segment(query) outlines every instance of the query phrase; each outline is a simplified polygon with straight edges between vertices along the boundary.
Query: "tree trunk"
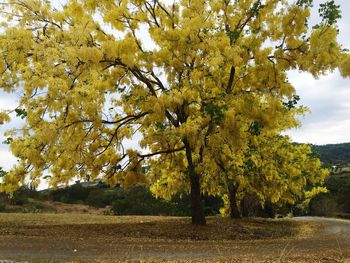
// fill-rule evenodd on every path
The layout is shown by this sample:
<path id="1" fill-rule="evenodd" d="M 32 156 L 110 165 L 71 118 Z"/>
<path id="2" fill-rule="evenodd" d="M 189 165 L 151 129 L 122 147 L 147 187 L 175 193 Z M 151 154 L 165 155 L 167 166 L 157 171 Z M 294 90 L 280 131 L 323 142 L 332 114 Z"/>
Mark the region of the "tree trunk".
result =
<path id="1" fill-rule="evenodd" d="M 204 212 L 202 204 L 201 190 L 200 187 L 200 178 L 199 174 L 196 173 L 194 164 L 192 158 L 192 151 L 189 143 L 186 137 L 183 141 L 185 146 L 186 152 L 186 156 L 188 163 L 188 174 L 190 179 L 191 195 L 191 208 L 192 220 L 192 224 L 197 225 L 205 225 L 206 223 Z"/>
<path id="2" fill-rule="evenodd" d="M 241 216 L 237 203 L 236 195 L 237 191 L 237 188 L 231 183 L 229 183 L 228 186 L 229 195 L 230 211 L 230 217 L 233 218 L 241 218 Z"/>
<path id="3" fill-rule="evenodd" d="M 248 217 L 249 215 L 248 209 L 247 206 L 247 196 L 248 195 L 244 196 L 240 203 L 240 209 L 242 218 L 243 217 Z"/>
<path id="4" fill-rule="evenodd" d="M 192 220 L 192 224 L 197 225 L 205 225 L 206 221 L 203 208 L 200 187 L 200 182 L 199 177 L 196 173 L 192 172 L 191 174 L 190 172 L 191 188 L 191 204 Z"/>
<path id="5" fill-rule="evenodd" d="M 265 204 L 264 208 L 263 209 L 267 217 L 274 218 L 276 214 L 273 208 L 273 206 L 271 202 L 267 201 Z"/>

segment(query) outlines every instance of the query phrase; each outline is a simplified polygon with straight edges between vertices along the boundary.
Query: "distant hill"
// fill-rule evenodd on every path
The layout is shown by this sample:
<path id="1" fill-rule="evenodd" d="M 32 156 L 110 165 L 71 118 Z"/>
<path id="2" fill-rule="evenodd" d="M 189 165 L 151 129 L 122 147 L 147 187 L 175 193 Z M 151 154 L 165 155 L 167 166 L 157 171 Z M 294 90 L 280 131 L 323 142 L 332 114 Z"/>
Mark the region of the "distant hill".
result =
<path id="1" fill-rule="evenodd" d="M 341 143 L 339 144 L 315 145 L 311 145 L 311 146 L 313 150 L 319 157 L 322 162 L 334 165 L 349 165 L 350 163 L 350 143 Z"/>

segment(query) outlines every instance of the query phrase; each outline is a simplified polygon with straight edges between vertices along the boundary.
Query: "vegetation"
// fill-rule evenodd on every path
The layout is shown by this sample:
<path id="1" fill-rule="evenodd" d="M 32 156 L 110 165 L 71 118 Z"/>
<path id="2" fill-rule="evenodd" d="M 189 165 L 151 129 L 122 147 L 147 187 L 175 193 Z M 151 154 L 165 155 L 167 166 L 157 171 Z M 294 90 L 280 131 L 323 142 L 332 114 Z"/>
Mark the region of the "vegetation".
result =
<path id="1" fill-rule="evenodd" d="M 81 183 L 77 183 L 69 187 L 49 190 L 37 191 L 28 187 L 22 187 L 16 191 L 10 199 L 4 193 L 0 197 L 0 211 L 13 211 L 5 207 L 13 205 L 23 206 L 23 211 L 54 211 L 51 207 L 47 207 L 40 201 L 46 201 L 61 202 L 69 204 L 83 204 L 98 208 L 111 207 L 111 212 L 117 215 L 163 215 L 188 216 L 191 214 L 190 203 L 190 197 L 186 192 L 180 193 L 172 197 L 171 200 L 158 199 L 154 197 L 148 187 L 141 185 L 131 186 L 127 188 L 110 188 L 107 184 L 100 182 L 97 186 L 83 187 Z M 274 217 L 277 215 L 286 215 L 291 212 L 295 215 L 308 215 L 339 216 L 346 217 L 346 214 L 350 214 L 350 209 L 348 200 L 350 199 L 350 174 L 345 173 L 340 175 L 332 175 L 327 178 L 324 186 L 329 191 L 326 193 L 320 193 L 315 196 L 307 197 L 312 200 L 309 205 L 302 205 L 306 198 L 297 198 L 297 202 L 285 202 L 271 203 L 267 193 L 264 200 L 264 206 L 261 205 L 261 197 L 257 196 L 258 190 L 251 186 L 250 191 L 242 192 L 238 192 L 236 205 L 238 210 L 239 216 L 248 217 L 254 216 L 265 217 Z M 232 215 L 230 204 L 228 197 L 224 197 L 225 204 L 219 198 L 206 195 L 204 198 L 204 210 L 206 215 L 227 214 Z M 346 163 L 346 159 L 342 157 L 339 153 L 343 151 L 345 145 L 350 144 L 337 144 L 335 145 L 323 145 L 321 146 L 313 145 L 312 149 L 318 148 L 323 149 L 319 154 L 320 159 L 324 161 L 324 149 L 332 149 L 326 155 L 329 160 L 342 159 L 343 163 Z M 293 147 L 291 143 L 279 154 L 288 155 Z M 258 147 L 264 152 L 260 153 L 255 150 L 254 155 L 264 154 L 258 158 L 265 158 L 269 151 L 264 151 L 264 147 Z M 315 158 L 315 155 L 309 153 L 309 158 Z M 294 159 L 292 166 L 297 167 L 295 161 Z M 4 176 L 7 172 L 2 169 Z M 268 170 L 273 171 L 271 165 Z M 267 146 L 271 151 L 270 143 Z M 296 149 L 305 146 L 299 145 Z M 318 166 L 312 165 L 314 169 Z M 255 164 L 255 169 L 259 168 Z M 279 173 L 283 170 L 278 169 Z M 251 170 L 250 174 L 254 176 Z M 282 160 L 287 161 L 284 157 Z M 253 169 L 252 165 L 249 169 Z M 287 165 L 285 169 L 289 169 Z"/>
<path id="2" fill-rule="evenodd" d="M 268 198 L 273 202 L 286 198 L 287 188 L 298 196 L 303 194 L 307 173 L 292 170 L 282 187 L 276 182 L 281 179 L 278 173 L 264 174 L 268 182 L 261 188 L 234 169 L 244 165 L 246 155 L 251 151 L 254 137 L 263 134 L 258 140 L 276 137 L 284 130 L 298 125 L 297 115 L 305 112 L 305 108 L 296 106 L 298 97 L 286 74 L 287 70 L 298 69 L 318 76 L 338 67 L 343 76 L 349 76 L 350 56 L 336 40 L 338 32 L 336 22 L 340 16 L 339 7 L 331 0 L 319 8 L 321 22 L 311 28 L 308 24 L 311 1 L 201 1 L 176 1 L 169 5 L 157 0 L 121 0 L 116 2 L 91 0 L 69 1 L 62 7 L 56 7 L 49 1 L 25 0 L 11 0 L 0 5 L 1 13 L 7 23 L 1 23 L 0 48 L 2 56 L 0 60 L 0 87 L 7 92 L 15 92 L 22 95 L 13 113 L 26 121 L 22 129 L 6 132 L 12 153 L 21 161 L 3 179 L 2 190 L 12 192 L 29 179 L 33 187 L 37 187 L 46 169 L 52 176 L 49 180 L 50 184 L 67 183 L 73 178 L 94 178 L 101 175 L 113 186 L 118 182 L 125 187 L 136 182 L 151 183 L 155 194 L 169 199 L 180 191 L 190 192 L 192 223 L 205 224 L 202 194 L 206 192 L 218 195 L 227 193 L 234 189 L 251 184 L 260 199 L 263 187 L 275 187 Z M 137 132 L 143 136 L 139 143 L 147 153 L 127 148 L 124 142 Z M 0 112 L 0 125 L 10 120 L 10 111 Z M 258 168 L 273 166 L 276 160 L 266 159 Z M 140 30 L 145 32 L 151 41 L 140 38 Z M 142 166 L 151 167 L 147 179 Z M 304 153 L 296 152 L 295 158 L 304 159 Z M 321 184 L 321 175 L 314 183 Z M 225 192 L 220 186 L 226 184 Z"/>
<path id="3" fill-rule="evenodd" d="M 5 212 L 17 211 L 32 212 L 54 212 L 56 209 L 45 202 L 59 202 L 69 204 L 82 204 L 97 208 L 109 208 L 106 212 L 117 215 L 157 215 L 180 216 L 191 216 L 190 197 L 185 193 L 174 196 L 171 200 L 165 200 L 161 198 L 156 199 L 147 186 L 141 185 L 135 185 L 124 188 L 111 188 L 106 185 L 101 183 L 96 186 L 85 187 L 78 183 L 68 187 L 56 189 L 49 189 L 41 191 L 32 190 L 27 187 L 22 187 L 13 193 L 13 197 L 9 197 L 3 194 L 0 199 L 0 211 Z M 220 209 L 223 205 L 222 201 L 220 197 L 205 196 L 203 198 L 205 215 L 216 215 L 220 213 Z M 20 206 L 14 210 L 14 206 Z"/>
<path id="4" fill-rule="evenodd" d="M 6 175 L 6 171 L 1 167 L 0 168 L 0 178 Z"/>
<path id="5" fill-rule="evenodd" d="M 350 174 L 342 174 L 340 175 L 333 175 L 329 176 L 325 182 L 328 192 L 320 194 L 311 200 L 310 207 L 310 214 L 314 215 L 331 216 L 342 216 L 349 217 L 350 211 Z"/>
<path id="6" fill-rule="evenodd" d="M 238 218 L 242 216 L 242 209 L 239 209 L 239 205 L 246 196 L 254 196 L 254 199 L 260 203 L 260 211 L 263 206 L 284 207 L 294 205 L 297 200 L 307 202 L 316 194 L 322 192 L 326 192 L 326 189 L 322 186 L 324 178 L 328 175 L 328 171 L 321 168 L 320 162 L 312 152 L 310 147 L 306 145 L 295 145 L 287 137 L 279 136 L 270 136 L 262 133 L 252 137 L 247 151 L 243 154 L 244 158 L 242 162 L 238 161 L 230 161 L 230 157 L 235 155 L 231 152 L 226 156 L 222 153 L 218 153 L 212 157 L 212 162 L 217 162 L 220 170 L 207 170 L 205 173 L 208 177 L 205 182 L 205 188 L 214 189 L 213 193 L 217 193 L 218 189 L 224 196 L 227 211 L 230 216 Z M 273 217 L 274 213 L 270 211 L 268 214 Z M 223 155 L 227 159 L 220 159 Z"/>
<path id="7" fill-rule="evenodd" d="M 350 165 L 350 143 L 341 143 L 339 144 L 315 145 L 311 145 L 312 148 L 315 153 L 319 155 L 320 160 L 325 163 L 333 165 Z"/>
<path id="8" fill-rule="evenodd" d="M 328 190 L 328 192 L 319 194 L 311 200 L 308 213 L 312 215 L 333 216 L 337 216 L 349 218 L 350 210 L 350 175 L 347 171 L 340 174 L 336 173 L 328 177 L 325 182 L 325 186 Z M 350 162 L 350 143 L 343 143 L 339 144 L 317 145 L 311 145 L 313 151 L 317 154 L 324 165 L 330 167 L 335 166 L 340 167 L 349 166 Z"/>

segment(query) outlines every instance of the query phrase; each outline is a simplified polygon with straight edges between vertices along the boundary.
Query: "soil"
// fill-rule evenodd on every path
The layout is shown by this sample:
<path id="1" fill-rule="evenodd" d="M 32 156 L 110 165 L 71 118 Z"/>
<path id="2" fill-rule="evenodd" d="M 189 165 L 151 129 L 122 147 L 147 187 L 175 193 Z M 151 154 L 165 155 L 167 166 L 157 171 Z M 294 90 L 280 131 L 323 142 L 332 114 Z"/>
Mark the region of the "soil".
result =
<path id="1" fill-rule="evenodd" d="M 13 260 L 17 262 L 148 262 L 288 262 L 350 262 L 350 221 L 312 217 L 273 220 L 257 219 L 232 220 L 223 218 L 215 217 L 208 218 L 208 226 L 191 226 L 189 218 L 136 216 L 126 216 L 122 217 L 86 214 L 9 214 L 0 214 L 0 260 Z"/>

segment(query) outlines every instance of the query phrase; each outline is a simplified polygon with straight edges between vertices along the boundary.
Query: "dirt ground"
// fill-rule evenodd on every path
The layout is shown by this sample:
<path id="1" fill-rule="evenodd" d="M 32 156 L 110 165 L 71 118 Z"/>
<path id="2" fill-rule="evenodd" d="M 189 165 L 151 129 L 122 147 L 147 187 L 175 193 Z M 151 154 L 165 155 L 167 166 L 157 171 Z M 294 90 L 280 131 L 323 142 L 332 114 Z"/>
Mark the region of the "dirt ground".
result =
<path id="1" fill-rule="evenodd" d="M 121 217 L 85 214 L 21 214 L 9 213 L 0 215 L 0 260 L 12 260 L 18 262 L 156 262 L 285 262 L 350 262 L 350 221 L 307 217 L 303 218 L 270 220 L 259 219 L 233 220 L 213 217 L 209 218 L 207 226 L 191 226 L 189 218 L 163 217 L 135 217 L 125 216 Z"/>

